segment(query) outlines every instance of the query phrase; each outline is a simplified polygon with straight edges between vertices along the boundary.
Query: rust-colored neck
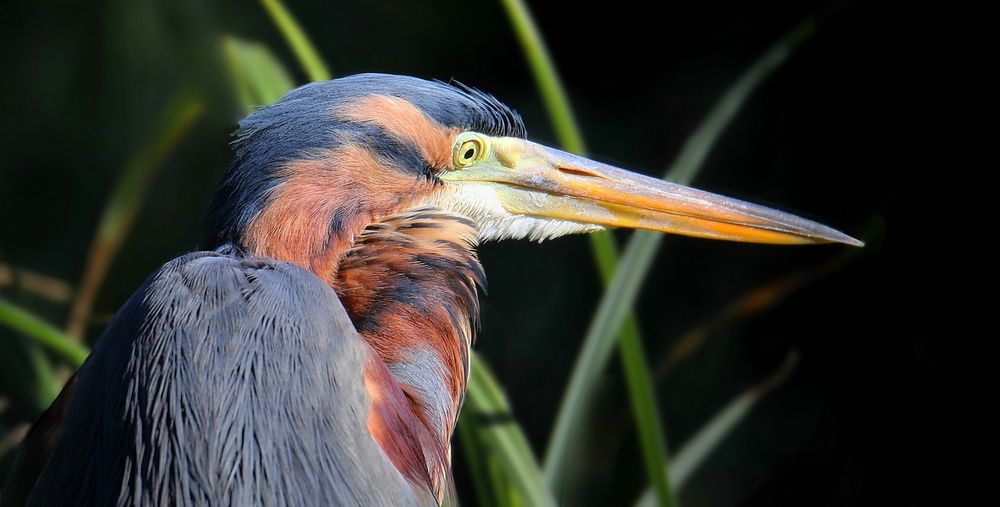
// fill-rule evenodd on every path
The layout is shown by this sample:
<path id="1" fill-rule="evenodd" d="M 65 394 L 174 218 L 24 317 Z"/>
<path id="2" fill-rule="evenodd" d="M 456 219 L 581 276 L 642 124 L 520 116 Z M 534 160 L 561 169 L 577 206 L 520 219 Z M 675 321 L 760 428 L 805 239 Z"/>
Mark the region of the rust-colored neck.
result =
<path id="1" fill-rule="evenodd" d="M 269 204 L 246 233 L 246 246 L 251 253 L 294 263 L 314 272 L 334 288 L 354 324 L 373 352 L 364 377 L 371 401 L 368 430 L 401 472 L 413 483 L 427 486 L 441 498 L 451 490 L 450 442 L 466 386 L 470 347 L 478 314 L 477 286 L 486 282 L 474 250 L 478 233 L 472 221 L 428 207 L 395 211 L 431 193 L 436 184 L 419 178 L 391 190 L 387 183 L 355 179 L 351 185 L 335 187 L 330 172 L 344 170 L 343 164 L 301 160 L 289 166 L 287 178 L 275 188 Z M 370 153 L 329 153 L 330 158 L 361 161 Z"/>
<path id="2" fill-rule="evenodd" d="M 477 285 L 485 284 L 483 272 L 473 249 L 478 233 L 471 221 L 430 208 L 417 208 L 386 218 L 365 230 L 341 262 L 334 287 L 358 330 L 373 349 L 405 397 L 405 406 L 400 406 L 382 392 L 374 392 L 371 397 L 384 399 L 399 413 L 412 414 L 422 432 L 431 437 L 434 447 L 421 449 L 437 486 L 450 483 L 449 451 L 451 437 L 465 391 L 469 364 L 469 352 L 478 314 Z M 398 446 L 399 432 L 378 430 L 399 421 L 393 416 L 369 427 L 385 449 Z M 425 446 L 425 438 L 411 439 L 410 446 Z"/>
<path id="3" fill-rule="evenodd" d="M 243 236 L 243 246 L 254 255 L 290 262 L 312 271 L 329 283 L 335 280 L 339 262 L 360 232 L 379 217 L 394 213 L 410 202 L 433 191 L 435 183 L 427 178 L 392 167 L 367 148 L 352 144 L 346 144 L 341 147 L 315 154 L 312 158 L 292 161 L 282 168 L 280 181 L 271 192 L 266 206 L 249 226 Z"/>

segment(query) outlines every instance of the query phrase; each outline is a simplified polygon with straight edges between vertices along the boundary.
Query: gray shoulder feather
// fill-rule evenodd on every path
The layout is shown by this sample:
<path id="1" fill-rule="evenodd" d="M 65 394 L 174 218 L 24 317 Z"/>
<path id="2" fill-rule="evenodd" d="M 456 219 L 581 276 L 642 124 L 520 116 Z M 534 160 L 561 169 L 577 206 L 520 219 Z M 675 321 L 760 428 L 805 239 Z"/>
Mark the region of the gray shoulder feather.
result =
<path id="1" fill-rule="evenodd" d="M 34 487 L 29 505 L 418 505 L 435 503 L 428 493 L 415 491 L 400 475 L 366 429 L 368 400 L 362 377 L 367 351 L 333 291 L 311 273 L 285 263 L 200 252 L 173 259 L 147 280 L 119 312 L 79 372 L 58 443 Z"/>

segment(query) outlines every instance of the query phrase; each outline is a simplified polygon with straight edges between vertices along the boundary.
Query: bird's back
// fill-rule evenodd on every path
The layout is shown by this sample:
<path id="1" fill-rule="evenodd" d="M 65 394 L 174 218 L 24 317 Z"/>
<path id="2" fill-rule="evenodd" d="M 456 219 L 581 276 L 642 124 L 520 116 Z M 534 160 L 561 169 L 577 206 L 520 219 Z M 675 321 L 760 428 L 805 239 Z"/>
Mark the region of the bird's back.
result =
<path id="1" fill-rule="evenodd" d="M 57 440 L 51 431 L 34 434 L 56 442 L 34 486 L 28 504 L 35 505 L 400 505 L 435 503 L 429 493 L 414 491 L 368 433 L 365 423 L 369 403 L 363 381 L 367 350 L 333 291 L 308 271 L 277 261 L 239 258 L 212 252 L 198 252 L 175 259 L 156 271 L 122 308 L 77 375 L 63 414 L 46 414 L 52 418 L 63 417 Z M 17 475 L 22 480 L 32 480 L 31 463 L 45 462 L 36 455 L 19 459 L 29 469 Z M 45 445 L 28 438 L 26 452 L 49 452 Z"/>

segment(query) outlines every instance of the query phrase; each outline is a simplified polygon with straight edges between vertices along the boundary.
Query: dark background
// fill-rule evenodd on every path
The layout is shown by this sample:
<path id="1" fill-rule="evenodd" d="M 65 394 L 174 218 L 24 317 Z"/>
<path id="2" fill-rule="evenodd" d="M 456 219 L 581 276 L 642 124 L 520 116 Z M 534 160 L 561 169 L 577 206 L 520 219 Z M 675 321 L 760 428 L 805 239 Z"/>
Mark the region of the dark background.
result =
<path id="1" fill-rule="evenodd" d="M 718 328 L 694 355 L 656 380 L 670 447 L 675 449 L 726 402 L 773 371 L 791 349 L 798 352 L 799 364 L 785 383 L 767 396 L 697 473 L 680 498 L 685 505 L 846 505 L 877 502 L 920 503 L 918 484 L 930 474 L 917 458 L 923 417 L 916 408 L 929 389 L 930 355 L 925 337 L 896 325 L 888 308 L 896 295 L 889 278 L 888 253 L 894 237 L 892 163 L 884 148 L 892 114 L 887 107 L 895 54 L 884 41 L 894 19 L 865 2 L 693 2 L 648 4 L 620 1 L 593 7 L 552 2 L 529 2 L 564 80 L 593 157 L 642 172 L 660 175 L 717 98 L 769 45 L 809 15 L 816 16 L 816 33 L 749 100 L 706 162 L 695 186 L 797 212 L 866 239 L 869 246 L 852 254 L 843 246 L 781 248 L 668 237 L 636 307 L 652 368 L 661 368 L 670 345 L 686 330 L 709 319 L 746 292 L 792 272 L 816 273 L 834 261 L 837 267 L 766 310 Z M 158 264 L 198 246 L 202 213 L 212 187 L 228 160 L 227 138 L 240 114 L 230 99 L 215 50 L 219 33 L 229 33 L 268 44 L 300 84 L 306 80 L 279 33 L 256 2 L 19 2 L 6 6 L 0 36 L 7 50 L 0 96 L 0 261 L 77 283 L 105 198 L 133 149 L 152 131 L 152 119 L 179 85 L 209 90 L 209 109 L 159 174 L 95 307 L 95 315 L 108 317 Z M 287 1 L 336 75 L 375 71 L 458 80 L 494 94 L 521 112 L 533 139 L 556 143 L 530 74 L 498 2 Z M 494 368 L 537 452 L 542 452 L 574 358 L 601 291 L 585 236 L 541 243 L 513 242 L 486 245 L 479 250 L 490 279 L 478 349 Z M 630 505 L 645 483 L 616 361 L 608 370 L 586 459 L 587 489 L 572 498 L 591 505 Z M 0 287 L 0 292 L 58 324 L 65 322 L 65 310 Z M 35 410 L 10 393 L 11 408 L 3 418 L 30 418 Z M 456 469 L 462 501 L 474 502 L 458 450 Z M 100 335 L 100 319 L 87 332 L 91 342 Z"/>

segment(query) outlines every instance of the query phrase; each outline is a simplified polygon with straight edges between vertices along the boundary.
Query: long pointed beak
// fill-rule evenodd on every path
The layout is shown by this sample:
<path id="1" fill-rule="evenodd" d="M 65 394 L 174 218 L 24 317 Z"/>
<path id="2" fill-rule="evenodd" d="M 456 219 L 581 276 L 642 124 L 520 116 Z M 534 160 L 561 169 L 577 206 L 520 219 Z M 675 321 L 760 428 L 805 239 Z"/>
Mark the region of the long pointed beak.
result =
<path id="1" fill-rule="evenodd" d="M 496 184 L 495 193 L 509 212 L 603 226 L 637 228 L 700 237 L 758 243 L 797 244 L 838 242 L 863 247 L 862 242 L 827 226 L 770 208 L 637 174 L 571 154 L 517 138 L 491 138 L 491 162 L 452 172 L 447 180 Z"/>

